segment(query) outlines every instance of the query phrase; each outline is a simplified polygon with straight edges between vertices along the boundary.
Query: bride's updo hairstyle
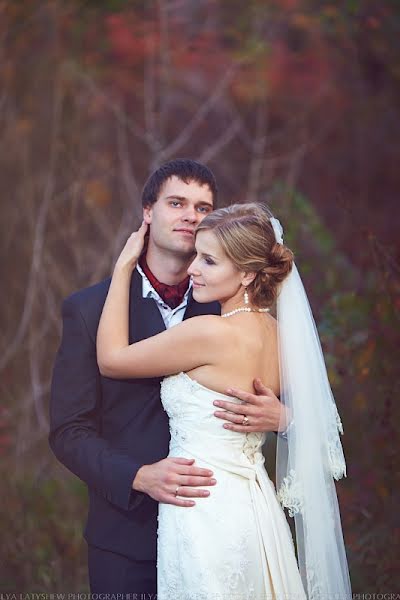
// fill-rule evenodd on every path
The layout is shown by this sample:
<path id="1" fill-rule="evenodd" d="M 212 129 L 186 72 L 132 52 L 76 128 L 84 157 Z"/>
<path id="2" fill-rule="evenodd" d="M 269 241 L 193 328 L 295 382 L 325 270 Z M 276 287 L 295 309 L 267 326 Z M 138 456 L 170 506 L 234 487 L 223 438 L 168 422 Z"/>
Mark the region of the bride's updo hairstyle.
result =
<path id="1" fill-rule="evenodd" d="M 226 254 L 239 271 L 250 272 L 256 272 L 256 277 L 248 287 L 251 304 L 259 308 L 270 307 L 276 299 L 279 286 L 290 273 L 294 257 L 292 251 L 286 246 L 276 242 L 275 235 L 270 220 L 271 214 L 266 206 L 255 203 L 247 203 L 245 204 L 236 204 L 223 208 L 218 209 L 208 215 L 197 227 L 196 233 L 202 230 L 211 230 L 217 238 Z"/>

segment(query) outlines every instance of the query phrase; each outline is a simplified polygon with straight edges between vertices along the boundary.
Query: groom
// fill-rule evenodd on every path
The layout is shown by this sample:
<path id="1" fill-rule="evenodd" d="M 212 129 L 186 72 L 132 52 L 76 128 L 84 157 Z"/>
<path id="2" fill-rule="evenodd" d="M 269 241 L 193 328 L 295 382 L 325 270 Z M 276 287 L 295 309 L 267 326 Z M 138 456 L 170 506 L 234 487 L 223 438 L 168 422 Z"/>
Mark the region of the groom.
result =
<path id="1" fill-rule="evenodd" d="M 89 492 L 89 511 L 84 535 L 88 545 L 89 580 L 92 593 L 116 593 L 131 594 L 131 599 L 156 595 L 156 541 L 158 501 L 184 506 L 187 499 L 201 496 L 216 483 L 210 471 L 197 467 L 193 460 L 183 458 L 167 458 L 169 439 L 168 420 L 160 401 L 160 378 L 112 380 L 99 375 L 96 357 L 96 331 L 110 282 L 108 279 L 72 295 L 63 302 L 63 333 L 53 372 L 50 411 L 51 424 L 49 440 L 51 448 L 60 461 L 87 484 Z M 205 314 L 219 314 L 218 303 L 198 304 L 192 298 L 187 269 L 193 257 L 195 228 L 213 208 L 217 198 L 217 186 L 212 172 L 205 166 L 193 160 L 179 159 L 164 164 L 151 175 L 144 187 L 142 195 L 144 218 L 150 226 L 147 248 L 132 276 L 130 295 L 130 343 L 149 337 L 190 317 Z M 224 421 L 224 427 L 243 432 L 278 430 L 281 406 L 272 392 L 256 380 L 254 396 L 236 389 L 229 392 L 246 401 L 247 424 L 244 425 L 243 405 L 226 402 L 214 403 L 221 409 L 214 414 Z M 174 494 L 179 485 L 179 498 Z"/>

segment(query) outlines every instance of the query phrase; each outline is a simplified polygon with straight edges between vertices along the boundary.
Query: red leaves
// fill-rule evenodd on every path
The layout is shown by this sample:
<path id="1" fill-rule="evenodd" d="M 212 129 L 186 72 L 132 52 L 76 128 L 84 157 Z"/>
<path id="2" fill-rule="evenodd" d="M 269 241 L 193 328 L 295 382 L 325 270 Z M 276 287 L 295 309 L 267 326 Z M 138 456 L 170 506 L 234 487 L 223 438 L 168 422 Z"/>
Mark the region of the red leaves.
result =
<path id="1" fill-rule="evenodd" d="M 128 17 L 121 14 L 113 14 L 105 18 L 107 33 L 107 38 L 112 52 L 115 58 L 130 66 L 141 64 L 146 56 L 154 52 L 157 48 L 158 37 L 154 30 L 152 31 L 146 22 L 136 20 L 132 17 Z"/>

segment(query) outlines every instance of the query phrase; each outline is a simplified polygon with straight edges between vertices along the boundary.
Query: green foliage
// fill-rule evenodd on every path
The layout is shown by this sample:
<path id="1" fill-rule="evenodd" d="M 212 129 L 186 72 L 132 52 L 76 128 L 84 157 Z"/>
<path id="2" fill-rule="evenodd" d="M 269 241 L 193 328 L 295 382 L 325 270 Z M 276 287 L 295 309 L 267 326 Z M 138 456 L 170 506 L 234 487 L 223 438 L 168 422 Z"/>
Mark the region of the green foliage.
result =
<path id="1" fill-rule="evenodd" d="M 86 491 L 83 485 L 70 477 L 66 480 L 59 478 L 40 480 L 31 476 L 11 474 L 3 469 L 1 475 L 3 490 L 0 502 L 0 527 L 4 534 L 0 548 L 1 582 L 1 591 L 35 592 L 52 591 L 87 591 L 87 565 L 85 544 L 82 538 L 83 521 L 86 514 Z"/>

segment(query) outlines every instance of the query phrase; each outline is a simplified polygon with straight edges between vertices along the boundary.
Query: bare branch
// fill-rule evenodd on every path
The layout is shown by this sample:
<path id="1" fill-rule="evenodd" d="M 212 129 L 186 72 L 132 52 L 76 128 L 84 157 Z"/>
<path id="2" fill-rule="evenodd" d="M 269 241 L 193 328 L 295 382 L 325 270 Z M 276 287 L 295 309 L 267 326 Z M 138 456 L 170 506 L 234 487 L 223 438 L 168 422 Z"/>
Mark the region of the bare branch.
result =
<path id="1" fill-rule="evenodd" d="M 204 163 L 207 163 L 214 159 L 234 138 L 241 128 L 241 122 L 239 119 L 235 119 L 220 137 L 210 146 L 205 149 L 200 156 L 199 160 Z"/>
<path id="2" fill-rule="evenodd" d="M 53 112 L 49 167 L 42 201 L 39 209 L 35 227 L 31 266 L 30 271 L 23 309 L 18 328 L 12 340 L 0 358 L 0 370 L 4 368 L 17 351 L 24 337 L 30 321 L 35 299 L 37 275 L 41 264 L 47 218 L 50 204 L 53 195 L 55 184 L 55 169 L 57 154 L 57 141 L 60 123 L 62 107 L 62 85 L 60 76 L 56 77 L 54 107 Z"/>
<path id="3" fill-rule="evenodd" d="M 257 200 L 261 179 L 263 167 L 267 138 L 266 126 L 267 122 L 266 114 L 267 110 L 266 105 L 266 99 L 264 96 L 258 105 L 256 121 L 256 128 L 255 132 L 249 171 L 248 182 L 247 197 L 248 201 L 253 201 Z"/>
<path id="4" fill-rule="evenodd" d="M 167 2 L 164 0 L 158 0 L 158 9 L 160 28 L 159 58 L 161 66 L 161 72 L 159 98 L 160 103 L 159 114 L 159 137 L 161 140 L 162 145 L 164 145 L 166 122 L 168 113 L 169 91 L 171 76 L 170 51 L 169 44 L 168 11 L 169 7 Z"/>
<path id="5" fill-rule="evenodd" d="M 64 68 L 73 75 L 78 77 L 86 86 L 91 93 L 102 99 L 104 103 L 114 115 L 117 119 L 121 120 L 121 124 L 126 126 L 133 135 L 147 144 L 149 141 L 145 132 L 140 126 L 127 116 L 126 112 L 121 109 L 117 102 L 111 99 L 95 82 L 93 78 L 79 70 L 76 64 L 68 63 Z"/>
<path id="6" fill-rule="evenodd" d="M 188 143 L 195 130 L 203 121 L 207 115 L 217 104 L 223 95 L 239 69 L 241 63 L 236 62 L 229 68 L 216 87 L 214 92 L 201 106 L 190 122 L 188 124 L 171 144 L 162 150 L 159 157 L 160 161 L 165 160 L 177 154 L 180 149 Z"/>

